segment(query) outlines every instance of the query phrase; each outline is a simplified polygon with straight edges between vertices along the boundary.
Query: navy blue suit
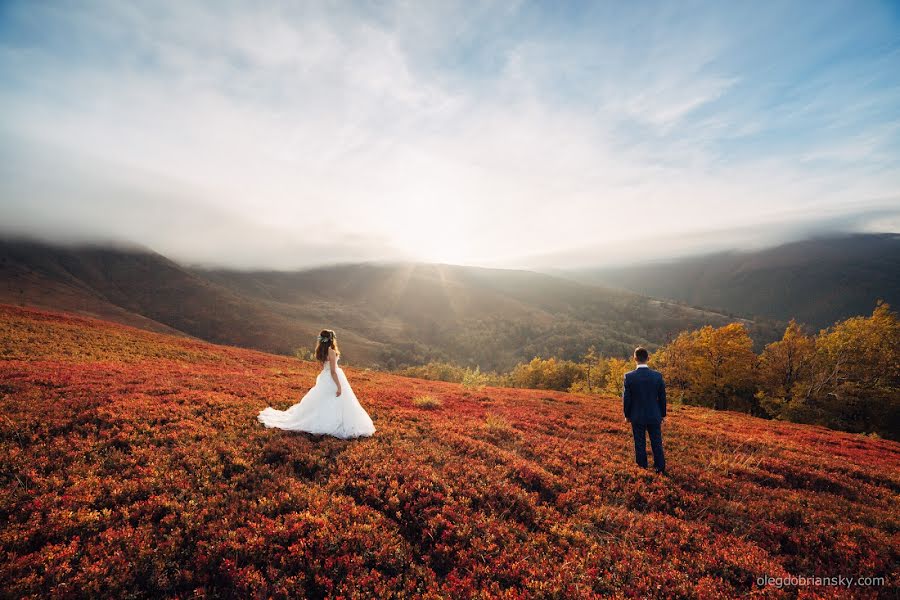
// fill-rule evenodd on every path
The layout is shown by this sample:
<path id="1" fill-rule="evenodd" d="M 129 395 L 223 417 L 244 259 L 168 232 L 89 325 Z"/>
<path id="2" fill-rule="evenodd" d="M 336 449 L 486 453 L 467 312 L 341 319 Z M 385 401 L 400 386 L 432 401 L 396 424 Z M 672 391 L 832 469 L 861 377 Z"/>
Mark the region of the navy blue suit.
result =
<path id="1" fill-rule="evenodd" d="M 661 423 L 666 414 L 666 401 L 665 386 L 662 375 L 658 372 L 645 367 L 640 367 L 625 374 L 623 396 L 624 416 L 631 422 L 635 446 L 636 461 L 639 466 L 647 468 L 646 436 L 649 432 L 654 460 L 654 467 L 659 472 L 665 472 L 665 462 L 662 444 Z"/>

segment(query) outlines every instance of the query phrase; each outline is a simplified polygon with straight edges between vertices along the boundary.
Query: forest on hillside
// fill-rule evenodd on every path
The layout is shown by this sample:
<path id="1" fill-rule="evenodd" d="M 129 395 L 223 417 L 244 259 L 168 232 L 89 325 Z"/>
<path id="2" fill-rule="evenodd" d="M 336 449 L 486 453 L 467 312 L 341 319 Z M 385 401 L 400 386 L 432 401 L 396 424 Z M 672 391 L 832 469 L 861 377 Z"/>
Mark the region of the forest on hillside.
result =
<path id="1" fill-rule="evenodd" d="M 813 335 L 794 320 L 788 324 L 781 339 L 768 344 L 757 354 L 746 324 L 737 322 L 718 327 L 710 326 L 683 332 L 651 355 L 651 366 L 660 370 L 666 379 L 669 401 L 724 410 L 736 410 L 757 416 L 820 425 L 851 432 L 871 433 L 894 439 L 900 438 L 900 320 L 887 303 L 878 303 L 871 316 L 846 319 Z M 579 361 L 556 356 L 538 357 L 500 373 L 436 362 L 400 370 L 405 375 L 477 385 L 492 385 L 621 395 L 623 376 L 634 365 L 625 352 L 613 357 L 591 348 Z"/>

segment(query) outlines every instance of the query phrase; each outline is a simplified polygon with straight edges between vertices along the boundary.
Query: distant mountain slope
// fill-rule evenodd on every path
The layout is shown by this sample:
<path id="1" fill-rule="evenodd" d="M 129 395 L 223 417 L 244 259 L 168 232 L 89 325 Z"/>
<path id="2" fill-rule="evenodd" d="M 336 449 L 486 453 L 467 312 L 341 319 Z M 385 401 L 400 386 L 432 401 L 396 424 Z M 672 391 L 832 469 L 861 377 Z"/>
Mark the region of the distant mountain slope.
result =
<path id="1" fill-rule="evenodd" d="M 592 344 L 609 354 L 626 354 L 637 344 L 658 345 L 683 329 L 728 322 L 728 316 L 532 272 L 421 264 L 344 265 L 297 272 L 247 272 L 189 269 L 150 251 L 96 247 L 60 248 L 38 243 L 0 241 L 0 302 L 70 310 L 159 331 L 177 331 L 211 341 L 283 353 L 310 343 L 321 326 L 336 328 L 349 363 L 394 367 L 430 360 L 447 360 L 491 369 L 506 368 L 536 355 L 578 357 Z"/>
<path id="2" fill-rule="evenodd" d="M 794 318 L 816 327 L 824 327 L 846 317 L 871 313 L 878 298 L 895 305 L 900 301 L 900 234 L 871 234 L 811 239 L 759 251 L 720 253 L 663 263 L 580 271 L 574 275 L 580 280 L 614 286 L 650 296 L 670 299 L 738 314 L 786 320 Z"/>
<path id="3" fill-rule="evenodd" d="M 211 341 L 287 353 L 296 345 L 293 341 L 308 335 L 311 324 L 270 312 L 253 301 L 204 279 L 158 254 L 143 250 L 102 247 L 61 248 L 33 242 L 8 242 L 0 242 L 0 301 L 75 311 L 157 331 L 177 331 Z"/>
<path id="4" fill-rule="evenodd" d="M 377 427 L 374 437 L 352 441 L 263 428 L 255 417 L 266 406 L 287 409 L 314 383 L 318 364 L 148 332 L 70 315 L 0 305 L 0 459 L 3 469 L 0 532 L 0 596 L 12 598 L 87 597 L 114 598 L 395 598 L 795 598 L 799 593 L 759 583 L 760 578 L 883 577 L 881 584 L 837 587 L 804 586 L 800 598 L 892 598 L 900 561 L 900 444 L 886 440 L 688 406 L 671 406 L 664 433 L 670 476 L 661 478 L 634 465 L 630 429 L 621 416 L 621 400 L 549 391 L 496 388 L 475 389 L 347 368 L 348 379 Z"/>
<path id="5" fill-rule="evenodd" d="M 504 369 L 536 355 L 568 357 L 580 356 L 592 343 L 606 353 L 626 354 L 637 344 L 657 345 L 682 329 L 708 323 L 726 323 L 729 317 L 671 303 L 649 300 L 636 294 L 582 284 L 532 272 L 427 264 L 366 264 L 331 267 L 292 273 L 272 272 L 198 271 L 209 280 L 267 303 L 273 311 L 285 306 L 308 306 L 326 321 L 360 333 L 368 338 L 389 341 L 382 354 L 382 363 L 389 366 L 439 359 Z"/>

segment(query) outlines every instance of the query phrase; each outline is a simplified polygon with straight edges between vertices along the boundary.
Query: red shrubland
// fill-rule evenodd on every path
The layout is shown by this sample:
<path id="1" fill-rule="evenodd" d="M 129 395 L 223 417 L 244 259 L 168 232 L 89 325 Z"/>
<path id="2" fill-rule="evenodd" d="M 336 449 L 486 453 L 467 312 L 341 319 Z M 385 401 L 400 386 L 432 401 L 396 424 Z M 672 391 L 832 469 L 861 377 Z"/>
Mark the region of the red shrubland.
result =
<path id="1" fill-rule="evenodd" d="M 753 590 L 770 597 L 791 596 L 787 591 L 756 587 L 758 576 L 881 575 L 897 582 L 900 513 L 900 445 L 885 440 L 693 407 L 672 407 L 664 432 L 672 477 L 658 478 L 633 465 L 630 436 L 617 398 L 506 388 L 474 388 L 347 368 L 348 377 L 379 430 L 372 439 L 346 441 L 264 429 L 254 417 L 266 405 L 284 408 L 297 401 L 312 383 L 319 366 L 294 359 L 156 334 L 76 316 L 0 306 L 0 436 L 3 483 L 0 507 L 0 589 L 14 597 L 169 595 L 355 597 L 584 597 L 627 596 L 732 597 Z M 413 401 L 425 395 L 437 400 L 426 408 Z M 839 593 L 811 587 L 804 594 Z M 855 589 L 862 596 L 888 589 Z"/>

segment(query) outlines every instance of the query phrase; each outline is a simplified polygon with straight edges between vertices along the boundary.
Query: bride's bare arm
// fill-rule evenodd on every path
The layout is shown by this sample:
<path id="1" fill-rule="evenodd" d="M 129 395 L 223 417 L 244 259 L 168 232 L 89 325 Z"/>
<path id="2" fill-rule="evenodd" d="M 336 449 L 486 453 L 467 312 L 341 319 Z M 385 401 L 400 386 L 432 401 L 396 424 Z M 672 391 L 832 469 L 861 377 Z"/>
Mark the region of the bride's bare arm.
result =
<path id="1" fill-rule="evenodd" d="M 336 371 L 337 353 L 333 348 L 329 348 L 328 356 L 330 368 L 331 375 L 337 387 L 337 391 L 336 396 L 340 396 L 342 392 L 341 384 Z"/>

